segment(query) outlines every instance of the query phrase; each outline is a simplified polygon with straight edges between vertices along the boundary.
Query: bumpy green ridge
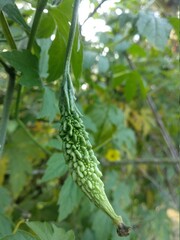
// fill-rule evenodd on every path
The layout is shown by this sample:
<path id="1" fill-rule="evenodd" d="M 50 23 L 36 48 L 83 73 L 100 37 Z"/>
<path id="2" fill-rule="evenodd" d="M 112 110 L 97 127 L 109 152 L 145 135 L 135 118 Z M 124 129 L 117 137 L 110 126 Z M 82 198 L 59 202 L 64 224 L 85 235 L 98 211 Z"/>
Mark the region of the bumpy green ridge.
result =
<path id="1" fill-rule="evenodd" d="M 102 175 L 98 167 L 99 163 L 92 149 L 92 146 L 89 140 L 88 134 L 85 129 L 84 125 L 80 116 L 76 111 L 71 110 L 70 112 L 64 109 L 61 119 L 60 124 L 60 136 L 63 141 L 63 145 L 65 156 L 66 161 L 68 165 L 73 179 L 87 196 L 92 202 L 94 202 L 97 207 L 100 208 L 108 214 L 114 222 L 114 223 L 118 224 L 122 222 L 122 218 L 115 213 L 111 205 L 108 200 L 104 190 L 104 185 L 100 178 Z"/>
<path id="2" fill-rule="evenodd" d="M 75 97 L 73 85 L 71 80 L 70 71 L 70 65 L 72 50 L 76 28 L 77 19 L 78 13 L 78 7 L 81 0 L 75 0 L 74 3 L 73 12 L 68 41 L 66 52 L 66 56 L 65 61 L 63 78 L 61 84 L 60 90 L 59 107 L 61 115 L 60 126 L 60 136 L 63 140 L 63 144 L 65 159 L 68 165 L 73 179 L 87 196 L 97 207 L 102 209 L 113 221 L 117 226 L 117 232 L 119 236 L 125 236 L 129 235 L 130 228 L 124 225 L 121 216 L 117 215 L 109 202 L 104 190 L 104 185 L 100 178 L 102 174 L 98 168 L 99 163 L 92 149 L 92 146 L 89 140 L 88 134 L 85 129 L 80 113 L 77 108 L 75 102 Z"/>
<path id="3" fill-rule="evenodd" d="M 66 71 L 63 77 L 60 94 L 60 102 L 59 107 L 61 115 L 60 126 L 60 136 L 63 142 L 63 150 L 66 162 L 68 166 L 73 179 L 90 200 L 99 208 L 103 210 L 112 220 L 117 226 L 117 232 L 119 236 L 125 236 L 129 235 L 130 227 L 125 226 L 123 222 L 121 217 L 116 214 L 107 197 L 104 189 L 104 185 L 101 179 L 102 174 L 98 167 L 99 162 L 96 157 L 92 148 L 89 138 L 88 134 L 85 129 L 81 116 L 81 114 L 78 110 L 75 103 L 75 98 L 74 91 L 70 75 L 68 71 Z"/>

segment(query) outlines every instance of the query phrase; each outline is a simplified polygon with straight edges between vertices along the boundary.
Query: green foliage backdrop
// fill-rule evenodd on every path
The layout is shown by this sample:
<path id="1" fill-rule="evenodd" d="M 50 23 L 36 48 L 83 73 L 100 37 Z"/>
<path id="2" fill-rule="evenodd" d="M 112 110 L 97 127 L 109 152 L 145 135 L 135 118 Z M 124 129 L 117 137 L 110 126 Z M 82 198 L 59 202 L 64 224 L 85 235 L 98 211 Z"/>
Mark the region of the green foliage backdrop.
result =
<path id="1" fill-rule="evenodd" d="M 100 162 L 107 195 L 115 209 L 132 228 L 132 232 L 126 239 L 140 239 L 177 240 L 179 235 L 178 221 L 179 217 L 179 174 L 178 135 L 179 131 L 178 118 L 178 55 L 179 48 L 178 43 L 179 20 L 176 16 L 178 1 L 113 1 L 106 11 L 101 11 L 108 1 L 87 1 L 94 10 L 77 29 L 74 42 L 71 62 L 73 83 L 75 87 L 78 106 L 83 114 L 83 119 L 95 152 Z M 111 222 L 105 214 L 92 205 L 69 176 L 62 151 L 62 143 L 58 135 L 60 115 L 58 110 L 59 88 L 61 82 L 72 13 L 73 0 L 26 1 L 0 0 L 0 51 L 0 111 L 2 116 L 0 130 L 1 151 L 0 168 L 0 240 L 70 240 L 74 239 L 87 240 L 116 240 L 118 237 Z M 80 34 L 88 27 L 88 21 L 93 20 L 97 22 L 103 19 L 108 31 L 94 32 L 95 39 L 87 40 L 87 35 Z"/>

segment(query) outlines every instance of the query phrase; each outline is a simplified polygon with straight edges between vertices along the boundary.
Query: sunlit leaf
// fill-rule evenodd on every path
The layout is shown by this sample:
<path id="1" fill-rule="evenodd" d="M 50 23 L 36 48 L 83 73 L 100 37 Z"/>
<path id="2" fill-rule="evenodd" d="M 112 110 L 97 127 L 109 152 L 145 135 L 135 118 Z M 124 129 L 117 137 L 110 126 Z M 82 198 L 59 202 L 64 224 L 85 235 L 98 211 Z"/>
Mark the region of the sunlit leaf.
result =
<path id="1" fill-rule="evenodd" d="M 37 39 L 37 42 L 41 49 L 39 63 L 39 74 L 41 78 L 47 78 L 48 76 L 48 63 L 49 57 L 48 52 L 50 47 L 52 43 L 50 39 Z"/>
<path id="2" fill-rule="evenodd" d="M 138 20 L 137 23 L 137 27 L 140 34 L 146 37 L 149 41 L 151 43 L 158 48 L 162 50 L 163 50 L 167 43 L 168 38 L 170 33 L 171 28 L 172 28 L 170 24 L 168 23 L 167 19 L 158 17 L 153 14 L 155 13 L 142 11 L 139 14 Z"/>
<path id="3" fill-rule="evenodd" d="M 11 0 L 7 1 L 1 0 L 0 6 L 0 10 L 2 8 L 4 12 L 8 15 L 8 17 L 14 21 L 15 22 L 19 24 L 25 31 L 29 33 L 30 32 L 30 28 L 25 21 L 23 17 L 18 8 L 14 2 L 15 1 L 9 1 Z M 4 1 L 4 5 L 3 3 Z"/>
<path id="4" fill-rule="evenodd" d="M 178 37 L 179 33 L 179 18 L 173 17 L 169 17 L 168 19 L 170 23 L 173 27 Z"/>
<path id="5" fill-rule="evenodd" d="M 43 38 L 48 38 L 52 36 L 54 32 L 55 28 L 55 23 L 53 18 L 50 14 L 44 13 L 43 13 L 41 17 L 40 23 L 39 23 L 36 36 L 37 36 L 38 40 L 40 38 L 41 40 L 41 38 L 45 39 Z"/>
<path id="6" fill-rule="evenodd" d="M 62 36 L 61 35 L 57 29 L 56 33 L 55 38 L 52 43 L 48 53 L 49 55 L 49 64 L 48 73 L 49 75 L 47 79 L 49 81 L 53 81 L 59 78 L 63 73 L 64 65 L 65 51 L 66 47 L 66 43 Z"/>

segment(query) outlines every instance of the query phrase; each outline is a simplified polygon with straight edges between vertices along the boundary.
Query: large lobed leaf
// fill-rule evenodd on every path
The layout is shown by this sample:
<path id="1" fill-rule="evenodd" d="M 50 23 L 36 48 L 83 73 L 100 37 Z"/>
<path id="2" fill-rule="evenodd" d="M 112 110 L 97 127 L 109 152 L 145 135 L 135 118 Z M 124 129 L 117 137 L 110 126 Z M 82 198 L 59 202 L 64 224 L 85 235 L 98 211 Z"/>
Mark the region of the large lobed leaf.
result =
<path id="1" fill-rule="evenodd" d="M 153 14 L 155 13 L 142 11 L 139 13 L 139 17 L 137 22 L 137 26 L 139 33 L 147 38 L 150 43 L 151 43 L 158 48 L 162 50 L 164 49 L 167 43 L 168 38 L 170 33 L 170 31 L 172 28 L 170 24 L 168 23 L 167 19 L 158 17 Z"/>
<path id="2" fill-rule="evenodd" d="M 37 86 L 41 86 L 41 83 L 39 75 L 38 58 L 29 51 L 27 50 L 20 50 L 22 51 L 17 50 L 13 50 L 13 51 L 6 52 L 2 52 L 1 55 L 4 59 L 8 61 L 8 63 L 14 67 L 15 69 L 16 70 L 21 72 L 23 74 L 20 76 L 19 83 L 22 85 L 28 87 Z"/>
<path id="3" fill-rule="evenodd" d="M 60 207 L 59 210 L 59 220 L 63 220 L 77 207 L 81 200 L 82 194 L 81 190 L 78 187 L 73 181 L 71 176 L 69 176 L 66 180 L 63 186 L 60 191 L 59 196 L 59 198 L 58 203 Z"/>
<path id="4" fill-rule="evenodd" d="M 67 171 L 67 166 L 64 160 L 63 154 L 61 153 L 54 153 L 49 159 L 47 163 L 47 167 L 43 177 L 42 180 L 42 182 L 45 182 L 53 179 L 56 178 L 63 176 Z"/>
<path id="5" fill-rule="evenodd" d="M 67 232 L 63 229 L 58 227 L 54 224 L 48 223 L 49 222 L 44 222 L 44 223 L 36 221 L 37 222 L 28 222 L 27 225 L 38 237 L 38 239 L 43 240 L 61 240 L 59 239 L 68 240 L 74 240 L 75 238 L 73 231 L 71 230 Z"/>

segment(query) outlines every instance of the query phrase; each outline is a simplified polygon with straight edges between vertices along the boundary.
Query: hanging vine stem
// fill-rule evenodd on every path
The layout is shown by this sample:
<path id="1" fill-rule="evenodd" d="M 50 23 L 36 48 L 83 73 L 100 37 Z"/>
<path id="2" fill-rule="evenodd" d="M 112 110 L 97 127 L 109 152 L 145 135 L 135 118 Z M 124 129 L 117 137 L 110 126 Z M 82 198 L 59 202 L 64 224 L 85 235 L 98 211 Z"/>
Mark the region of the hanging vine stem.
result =
<path id="1" fill-rule="evenodd" d="M 0 159 L 3 153 L 6 136 L 7 128 L 7 126 L 9 118 L 10 108 L 13 96 L 15 84 L 15 80 L 16 76 L 14 68 L 11 67 L 1 60 L 2 61 L 0 61 L 3 66 L 5 70 L 9 76 L 8 84 L 6 94 L 4 100 L 4 102 L 2 116 L 0 127 Z M 4 15 L 2 11 L 0 11 L 0 19 L 3 31 L 4 34 L 12 50 L 13 49 L 17 49 L 16 46 L 16 44 L 12 36 L 10 31 L 9 26 Z"/>
<path id="2" fill-rule="evenodd" d="M 4 102 L 2 116 L 0 130 L 0 159 L 3 153 L 6 136 L 8 120 L 9 120 L 10 107 L 11 105 L 13 95 L 15 83 L 15 73 L 14 68 L 10 67 L 6 67 L 5 70 L 9 76 L 8 84 L 6 94 L 4 100 Z"/>
<path id="3" fill-rule="evenodd" d="M 26 50 L 31 50 L 34 42 L 35 37 L 41 16 L 45 7 L 47 3 L 47 0 L 38 0 L 37 6 L 33 22 L 27 46 Z M 18 88 L 18 96 L 16 102 L 16 106 L 15 115 L 18 120 L 18 118 L 19 107 L 21 94 L 22 88 L 22 87 L 19 83 Z"/>
<path id="4" fill-rule="evenodd" d="M 33 136 L 29 130 L 26 126 L 20 119 L 18 115 L 19 115 L 19 109 L 20 101 L 21 97 L 22 87 L 19 83 L 18 85 L 17 94 L 15 110 L 15 116 L 17 121 L 19 125 L 25 132 L 32 141 L 47 155 L 51 155 L 51 152 L 49 151 L 38 142 Z M 37 4 L 37 6 L 33 22 L 29 38 L 28 42 L 27 47 L 26 49 L 31 51 L 34 41 L 37 30 L 41 16 L 45 7 L 47 3 L 47 0 L 39 0 Z"/>
<path id="5" fill-rule="evenodd" d="M 14 40 L 10 31 L 9 26 L 4 15 L 2 11 L 0 11 L 0 21 L 2 26 L 3 32 L 7 41 L 8 42 L 10 47 L 12 48 L 10 49 L 17 49 L 16 44 Z"/>
<path id="6" fill-rule="evenodd" d="M 72 50 L 76 29 L 76 25 L 77 21 L 78 13 L 79 0 L 75 0 L 74 4 L 73 13 L 70 29 L 65 61 L 63 78 L 60 89 L 59 107 L 61 115 L 60 124 L 60 136 L 63 142 L 63 150 L 65 159 L 68 166 L 73 179 L 80 188 L 90 200 L 93 203 L 100 209 L 106 213 L 111 219 L 117 228 L 117 234 L 122 237 L 124 236 L 128 236 L 132 227 L 126 226 L 123 222 L 122 217 L 115 212 L 106 195 L 104 188 L 104 184 L 101 179 L 102 174 L 98 167 L 99 162 L 96 157 L 92 148 L 89 138 L 88 134 L 85 129 L 85 127 L 81 118 L 81 114 L 78 110 L 75 103 L 75 97 L 74 90 L 70 74 L 70 65 Z"/>
<path id="7" fill-rule="evenodd" d="M 70 72 L 71 58 L 73 45 L 75 36 L 77 20 L 78 18 L 78 11 L 80 0 L 75 0 L 73 10 L 73 14 L 70 29 L 67 47 L 66 52 L 65 62 L 64 66 L 64 70 L 63 79 L 60 88 L 60 103 L 65 101 L 68 109 L 76 109 L 76 111 L 80 114 L 75 104 L 75 95 L 73 86 L 72 81 L 70 76 Z"/>
<path id="8" fill-rule="evenodd" d="M 9 75 L 9 81 L 7 89 L 7 92 L 4 101 L 4 106 L 2 116 L 0 132 L 0 156 L 2 155 L 6 136 L 7 123 L 9 118 L 9 112 L 15 85 L 15 79 L 16 77 L 15 72 L 12 67 L 8 67 L 3 61 L 0 61 Z M 34 138 L 29 130 L 25 125 L 25 124 L 18 118 L 20 101 L 21 97 L 22 87 L 19 83 L 17 86 L 17 94 L 15 110 L 15 117 L 19 125 L 25 132 L 32 141 L 47 155 L 48 155 L 52 154 L 45 148 L 35 139 Z M 47 0 L 39 0 L 37 4 L 37 7 L 30 34 L 27 46 L 27 50 L 31 50 L 34 40 L 38 26 L 42 13 L 47 3 Z M 12 50 L 17 49 L 16 44 L 13 37 L 11 33 L 7 22 L 2 11 L 0 11 L 0 17 L 1 23 L 5 37 L 10 46 Z"/>
<path id="9" fill-rule="evenodd" d="M 161 117 L 158 112 L 155 104 L 150 94 L 148 95 L 147 96 L 147 101 L 155 118 L 156 122 L 159 127 L 160 131 L 165 142 L 169 151 L 170 152 L 173 159 L 177 159 L 179 156 L 178 157 L 178 152 L 175 147 L 172 139 L 165 127 L 165 126 L 161 118 Z M 128 52 L 124 52 L 124 56 L 128 63 L 131 70 L 135 70 L 136 68 L 136 67 L 129 57 L 127 53 Z M 175 171 L 176 171 L 178 175 L 180 171 L 180 165 L 178 162 L 175 166 L 174 164 Z"/>

